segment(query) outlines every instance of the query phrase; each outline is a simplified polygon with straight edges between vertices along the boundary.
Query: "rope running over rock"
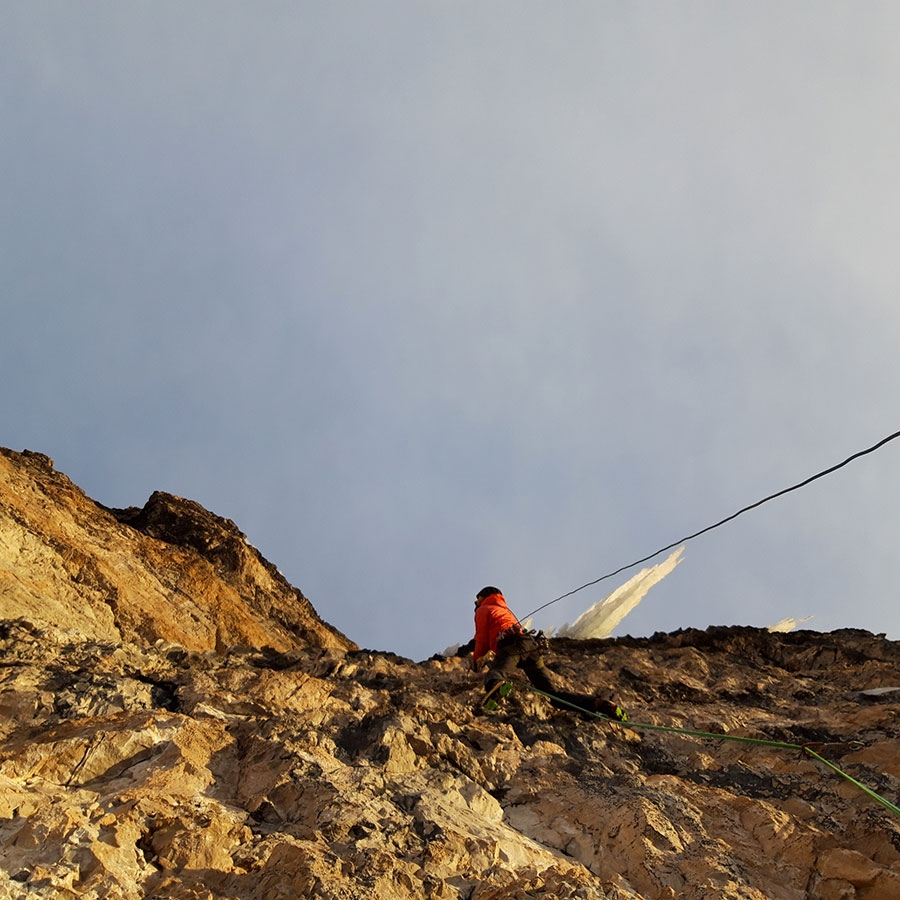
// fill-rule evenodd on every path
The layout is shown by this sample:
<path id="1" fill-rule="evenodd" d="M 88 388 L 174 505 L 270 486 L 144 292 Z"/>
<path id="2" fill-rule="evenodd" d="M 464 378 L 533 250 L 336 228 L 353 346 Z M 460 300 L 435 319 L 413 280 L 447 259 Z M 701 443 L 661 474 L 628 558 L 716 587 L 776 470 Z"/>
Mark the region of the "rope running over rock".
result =
<path id="1" fill-rule="evenodd" d="M 639 730 L 646 730 L 683 735 L 696 738 L 737 742 L 780 749 L 796 750 L 820 762 L 896 815 L 900 816 L 900 808 L 863 784 L 833 763 L 820 755 L 814 748 L 823 749 L 827 746 L 836 745 L 817 742 L 802 744 L 746 737 L 677 727 L 627 721 L 621 722 L 597 712 L 585 709 L 523 681 L 513 681 L 516 685 L 569 707 L 574 711 L 621 727 Z M 861 746 L 858 742 L 848 742 Z"/>

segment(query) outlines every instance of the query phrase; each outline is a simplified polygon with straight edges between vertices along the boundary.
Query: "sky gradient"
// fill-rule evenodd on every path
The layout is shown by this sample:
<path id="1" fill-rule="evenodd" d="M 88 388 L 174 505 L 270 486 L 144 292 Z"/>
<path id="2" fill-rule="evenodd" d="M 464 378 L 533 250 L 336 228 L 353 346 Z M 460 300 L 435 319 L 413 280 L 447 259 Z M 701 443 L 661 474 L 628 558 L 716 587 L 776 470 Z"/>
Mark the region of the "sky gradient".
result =
<path id="1" fill-rule="evenodd" d="M 361 645 L 419 658 L 471 637 L 474 594 L 485 584 L 499 585 L 519 615 L 850 456 L 900 428 L 900 177 L 900 7 L 893 3 L 542 3 L 170 2 L 0 2 L 0 230 L 2 446 L 46 452 L 89 496 L 109 506 L 141 506 L 155 489 L 187 497 L 232 520 L 329 621 Z M 712 624 L 768 625 L 792 615 L 821 631 L 853 625 L 900 639 L 895 570 L 900 469 L 900 441 L 686 545 L 683 561 L 616 630 L 637 635 Z M 547 608 L 535 624 L 562 625 L 627 580 L 630 572 Z"/>

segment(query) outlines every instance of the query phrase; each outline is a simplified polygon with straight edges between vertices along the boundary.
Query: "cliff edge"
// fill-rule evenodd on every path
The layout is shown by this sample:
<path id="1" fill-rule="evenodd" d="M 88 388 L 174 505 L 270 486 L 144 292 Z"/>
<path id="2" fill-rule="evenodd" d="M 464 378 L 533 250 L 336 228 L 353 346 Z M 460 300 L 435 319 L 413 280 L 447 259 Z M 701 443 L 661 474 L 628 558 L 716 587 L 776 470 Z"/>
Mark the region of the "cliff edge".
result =
<path id="1" fill-rule="evenodd" d="M 235 526 L 191 502 L 156 493 L 143 509 L 111 511 L 96 505 L 38 454 L 0 453 L 0 899 L 5 900 L 273 900 L 296 897 L 341 900 L 889 900 L 900 896 L 900 817 L 872 796 L 900 802 L 900 643 L 862 631 L 770 633 L 761 629 L 728 627 L 602 640 L 552 639 L 546 661 L 560 681 L 577 690 L 613 691 L 631 715 L 627 726 L 553 707 L 541 695 L 520 686 L 490 715 L 480 709 L 481 681 L 458 656 L 415 662 L 384 652 L 362 651 L 331 627 L 245 541 Z M 850 780 L 802 750 L 810 746 Z"/>

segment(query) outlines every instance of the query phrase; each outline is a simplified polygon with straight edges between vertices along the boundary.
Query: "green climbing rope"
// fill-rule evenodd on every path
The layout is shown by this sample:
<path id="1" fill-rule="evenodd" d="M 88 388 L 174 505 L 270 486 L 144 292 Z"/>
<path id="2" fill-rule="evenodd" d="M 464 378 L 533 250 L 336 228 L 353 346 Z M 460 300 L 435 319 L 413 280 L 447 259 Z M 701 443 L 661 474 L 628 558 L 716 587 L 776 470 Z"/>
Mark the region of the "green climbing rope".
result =
<path id="1" fill-rule="evenodd" d="M 823 757 L 812 749 L 810 745 L 804 745 L 802 748 L 804 753 L 814 758 L 826 766 L 870 797 L 900 817 L 900 807 L 892 803 L 866 786 L 831 762 Z"/>
<path id="2" fill-rule="evenodd" d="M 622 722 L 595 711 L 585 709 L 560 697 L 542 690 L 524 681 L 514 681 L 515 684 L 570 708 L 574 711 L 626 728 L 645 730 L 676 734 L 697 738 L 737 742 L 780 749 L 796 750 L 820 762 L 896 815 L 900 816 L 900 808 L 866 786 L 812 749 L 813 746 L 824 747 L 821 743 L 800 744 L 762 739 L 698 730 L 628 721 Z"/>

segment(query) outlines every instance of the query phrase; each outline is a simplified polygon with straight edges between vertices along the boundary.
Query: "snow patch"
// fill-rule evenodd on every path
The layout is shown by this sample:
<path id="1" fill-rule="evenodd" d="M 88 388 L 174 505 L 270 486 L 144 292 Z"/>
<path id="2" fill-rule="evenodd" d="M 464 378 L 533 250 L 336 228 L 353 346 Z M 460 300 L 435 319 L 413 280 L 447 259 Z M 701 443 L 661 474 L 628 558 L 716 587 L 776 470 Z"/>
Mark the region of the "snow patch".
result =
<path id="1" fill-rule="evenodd" d="M 676 550 L 664 561 L 654 566 L 643 569 L 605 598 L 587 609 L 571 625 L 567 623 L 561 627 L 555 636 L 579 639 L 608 638 L 616 627 L 641 601 L 650 589 L 672 571 L 681 561 L 684 545 Z"/>
<path id="2" fill-rule="evenodd" d="M 798 619 L 789 617 L 781 620 L 773 625 L 767 626 L 767 631 L 774 633 L 786 633 L 794 630 L 800 625 L 810 620 L 814 616 L 808 616 Z"/>
<path id="3" fill-rule="evenodd" d="M 876 697 L 895 692 L 900 692 L 900 687 L 882 687 L 876 688 L 858 691 L 862 695 Z"/>

